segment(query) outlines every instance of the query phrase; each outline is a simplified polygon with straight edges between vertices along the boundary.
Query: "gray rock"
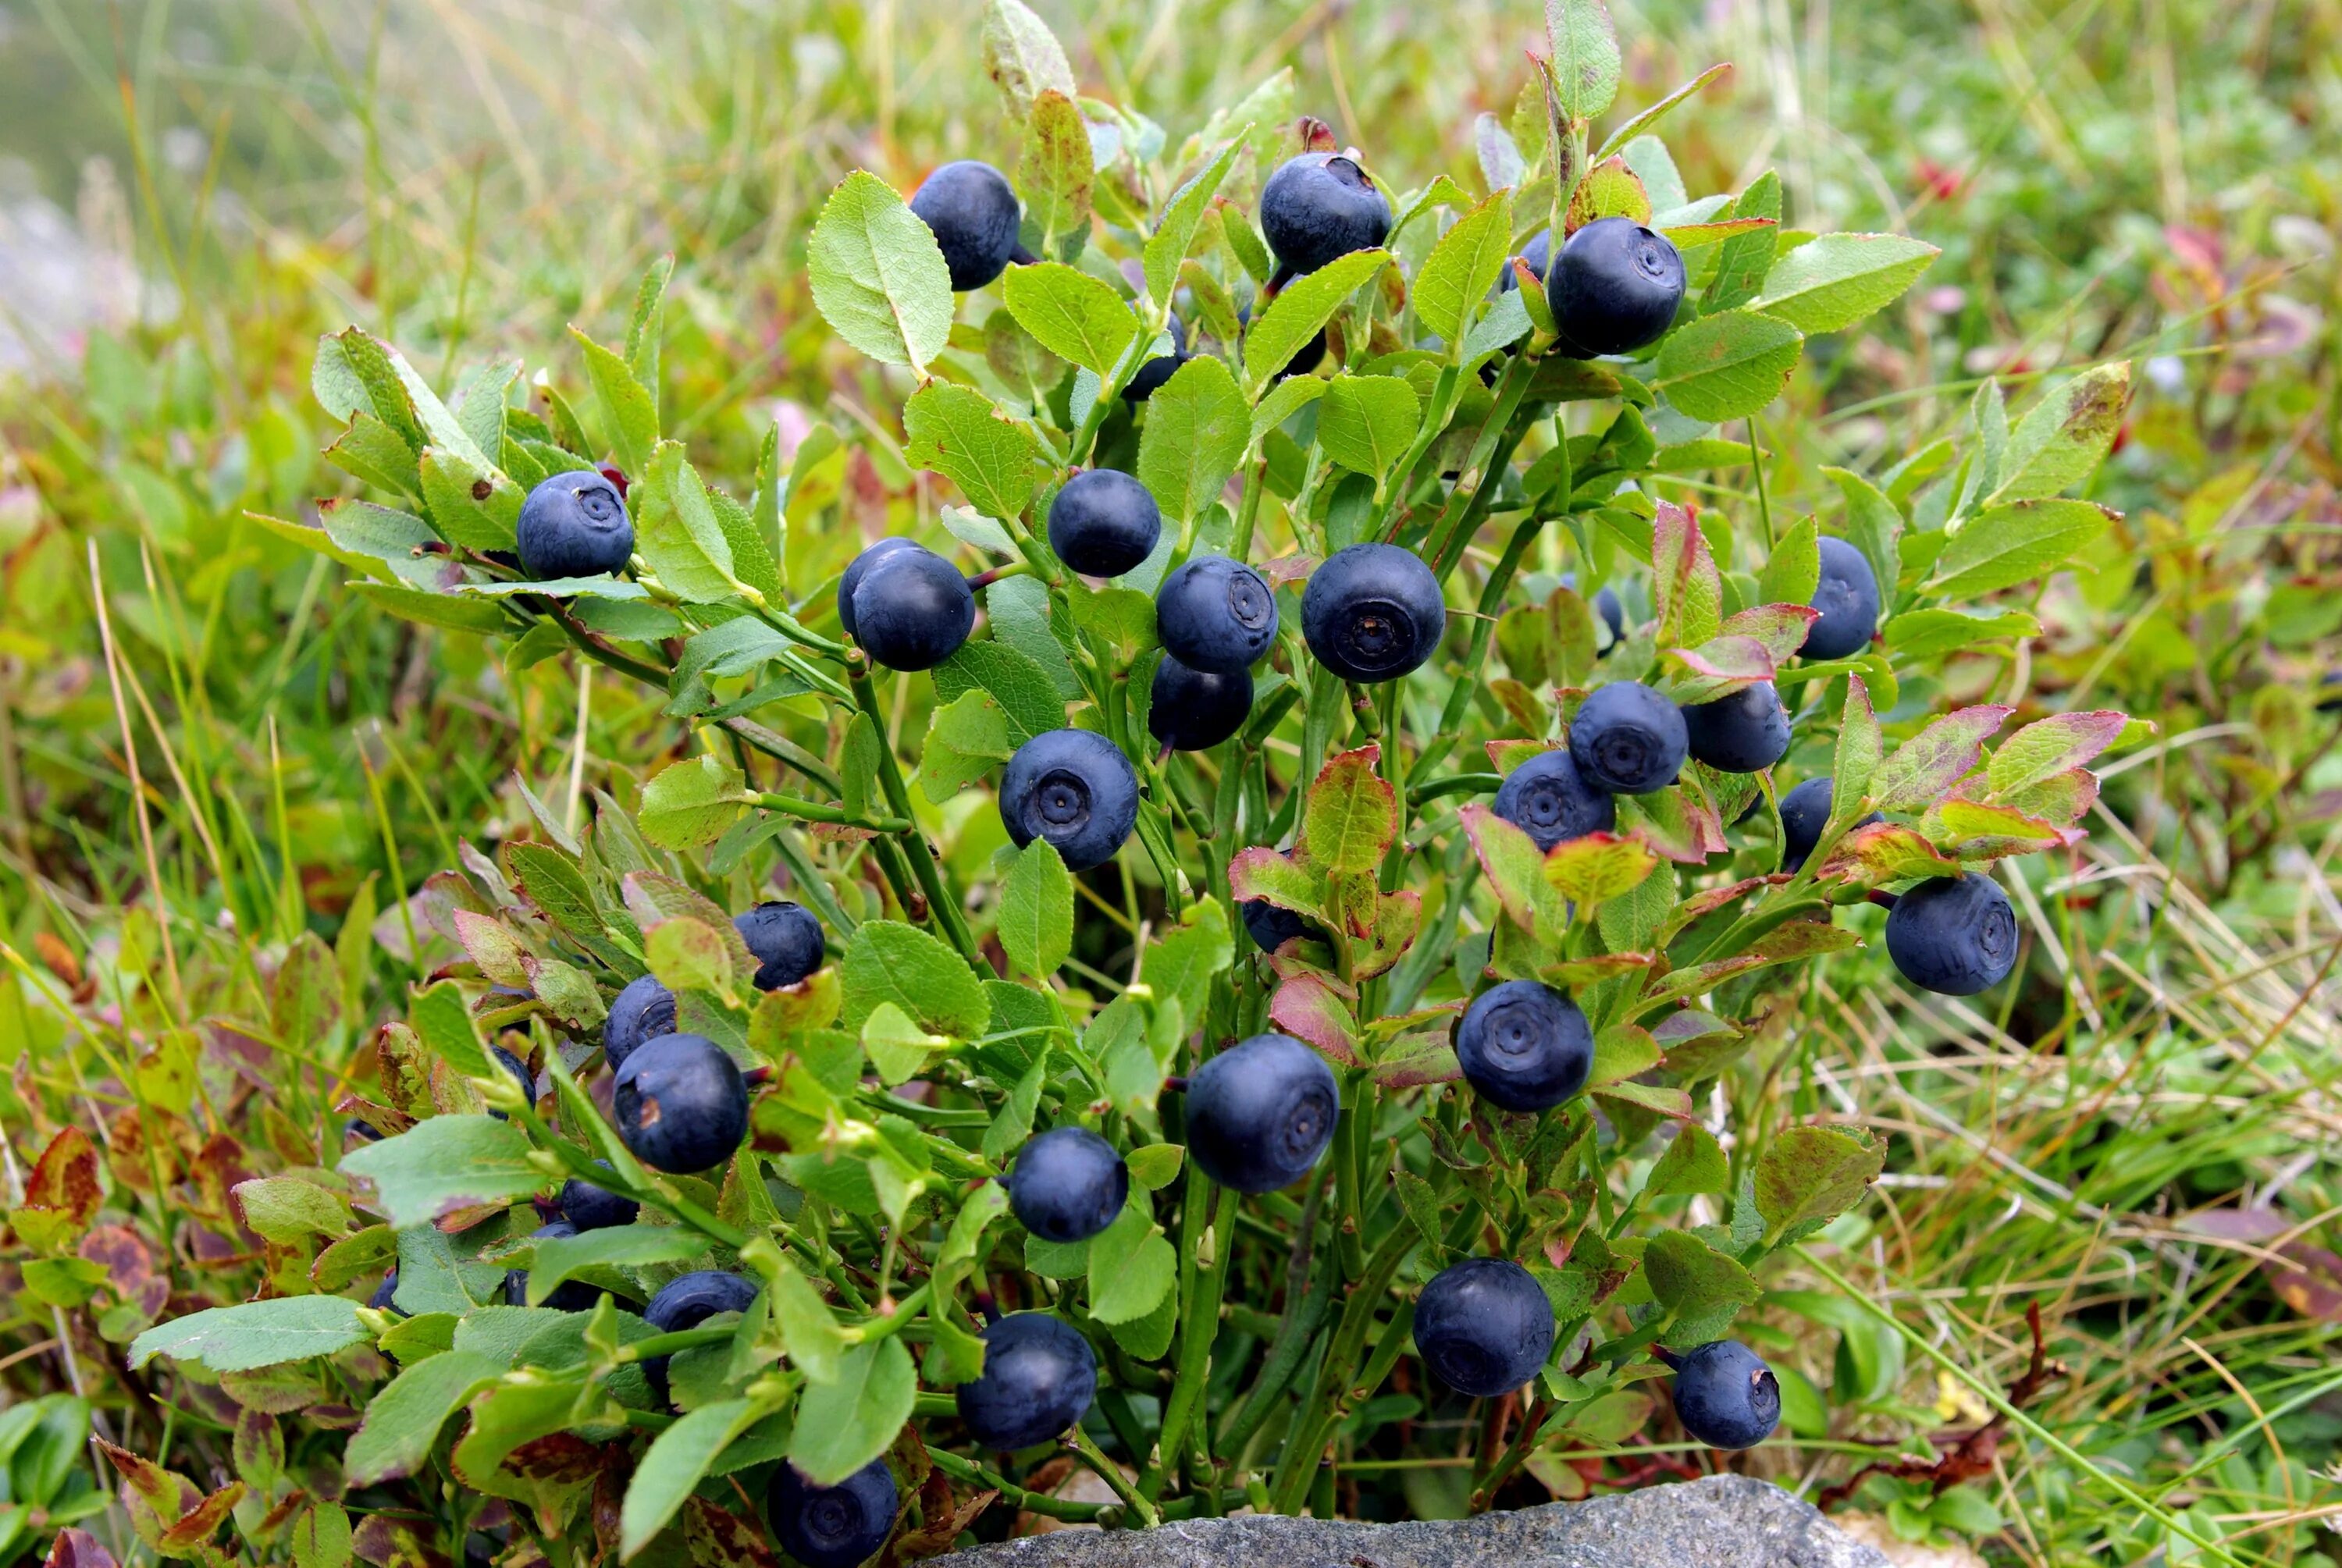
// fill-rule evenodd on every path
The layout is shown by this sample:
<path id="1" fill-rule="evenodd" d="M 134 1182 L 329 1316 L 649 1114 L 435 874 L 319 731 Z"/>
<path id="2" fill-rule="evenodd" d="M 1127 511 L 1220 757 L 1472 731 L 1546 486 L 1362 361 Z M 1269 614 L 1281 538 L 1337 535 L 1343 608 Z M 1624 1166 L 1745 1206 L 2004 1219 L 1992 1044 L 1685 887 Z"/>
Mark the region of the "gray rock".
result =
<path id="1" fill-rule="evenodd" d="M 1847 1536 L 1807 1503 L 1766 1482 L 1724 1473 L 1686 1483 L 1659 1485 L 1576 1504 L 1555 1504 L 1462 1521 L 1374 1525 L 1279 1517 L 1183 1521 L 1149 1532 L 1059 1531 L 935 1559 L 935 1568 L 1887 1568 L 1882 1553 Z"/>

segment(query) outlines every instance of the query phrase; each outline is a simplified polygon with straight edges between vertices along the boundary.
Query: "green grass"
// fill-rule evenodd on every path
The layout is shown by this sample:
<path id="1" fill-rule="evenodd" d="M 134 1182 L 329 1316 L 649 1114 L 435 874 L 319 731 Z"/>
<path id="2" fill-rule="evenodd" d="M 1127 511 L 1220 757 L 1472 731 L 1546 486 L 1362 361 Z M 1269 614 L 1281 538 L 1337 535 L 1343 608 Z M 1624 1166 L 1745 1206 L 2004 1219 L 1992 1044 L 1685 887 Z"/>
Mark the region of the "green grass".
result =
<path id="1" fill-rule="evenodd" d="M 2341 630 L 2342 199 L 2331 156 L 2342 115 L 2342 9 L 2329 3 L 1999 0 L 1861 8 L 1758 0 L 1740 6 L 1619 5 L 1635 103 L 1723 58 L 1739 70 L 1672 138 L 1694 190 L 1780 167 L 1797 224 L 1907 229 L 1946 248 L 1912 301 L 1811 366 L 1762 422 L 1770 506 L 1787 518 L 1832 504 L 1825 464 L 1879 469 L 1952 429 L 1982 375 L 2172 355 L 2095 494 L 2127 514 L 2085 578 L 2052 588 L 2027 655 L 1953 663 L 1941 697 L 2126 709 L 2160 725 L 2159 747 L 2131 754 L 2073 856 L 2024 866 L 2038 957 L 1997 1014 L 1904 993 L 1875 958 L 1833 960 L 1727 1086 L 1734 1126 L 1833 1115 L 1890 1132 L 1889 1182 L 1815 1254 L 1900 1324 L 1895 1333 L 1795 1263 L 1767 1274 L 1765 1350 L 1828 1394 L 1827 1427 L 1776 1439 L 1747 1468 L 1817 1490 L 1877 1445 L 1907 1456 L 1978 1417 L 1922 1347 L 2004 1390 L 2025 1370 L 2028 1302 L 2067 1370 L 2026 1413 L 2071 1452 L 2012 1433 L 1975 1486 L 2006 1521 L 1981 1538 L 1996 1562 L 2201 1561 L 2113 1483 L 2136 1487 L 2247 1563 L 2331 1558 L 2342 1385 L 2328 1344 L 2342 1311 L 2336 1140 L 2337 719 L 2307 700 Z M 664 394 L 712 472 L 740 484 L 778 399 L 851 433 L 887 422 L 901 392 L 826 336 L 802 283 L 810 211 L 847 168 L 869 166 L 905 188 L 944 156 L 1014 152 L 964 6 L 678 4 L 565 21 L 559 7 L 283 1 L 210 7 L 4 1 L 0 138 L 69 207 L 85 155 L 111 157 L 142 265 L 185 301 L 177 320 L 94 345 L 73 383 L 0 392 L 0 493 L 29 486 L 38 507 L 1 539 L 0 904 L 23 1025 L 0 1014 L 9 1147 L 36 1152 L 57 1123 L 174 1104 L 191 1127 L 267 1126 L 275 1162 L 332 1118 L 297 1093 L 266 1124 L 227 1074 L 185 1069 L 207 1016 L 267 1016 L 290 955 L 340 944 L 318 1058 L 338 1062 L 414 979 L 395 894 L 527 821 L 515 771 L 560 812 L 596 786 L 620 794 L 684 740 L 651 701 L 554 664 L 506 673 L 468 639 L 425 635 L 370 612 L 325 568 L 243 520 L 335 488 L 305 375 L 316 333 L 358 320 L 436 375 L 495 354 L 575 366 L 565 324 L 613 337 L 644 265 L 676 252 Z M 1472 185 L 1471 115 L 1510 111 L 1539 18 L 1521 6 L 1139 5 L 1049 7 L 1082 78 L 1181 135 L 1281 64 L 1297 68 L 1302 99 L 1411 185 L 1444 170 Z M 156 1436 L 136 1395 L 51 1348 L 5 1366 L 15 1393 L 88 1382 L 106 1420 Z M 1658 1423 L 1602 1433 L 1611 1478 L 1681 1449 Z M 56 1336 L 47 1310 L 17 1294 L 0 1323 L 0 1358 Z M 175 167 L 164 148 L 173 127 L 202 131 L 215 157 Z M 1914 1533 L 1925 1488 L 1892 1496 Z M 169 1440 L 205 1442 L 195 1411 Z"/>

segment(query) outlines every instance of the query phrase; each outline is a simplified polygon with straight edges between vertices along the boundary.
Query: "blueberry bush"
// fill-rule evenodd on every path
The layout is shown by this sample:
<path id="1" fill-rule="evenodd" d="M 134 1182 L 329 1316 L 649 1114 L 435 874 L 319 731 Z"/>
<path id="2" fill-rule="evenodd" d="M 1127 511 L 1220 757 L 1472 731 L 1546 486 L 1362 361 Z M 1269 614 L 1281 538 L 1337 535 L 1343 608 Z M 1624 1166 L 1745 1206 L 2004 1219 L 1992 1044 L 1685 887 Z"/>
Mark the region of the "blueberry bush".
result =
<path id="1" fill-rule="evenodd" d="M 2007 983 L 2026 938 L 1996 864 L 2078 842 L 2100 754 L 2145 733 L 2121 713 L 1932 704 L 1943 665 L 2041 631 L 2004 596 L 2103 546 L 2118 517 L 2076 497 L 2114 445 L 2131 392 L 2119 361 L 2018 395 L 1985 379 L 1957 429 L 1870 473 L 1834 467 L 1819 513 L 1776 515 L 1763 420 L 1804 357 L 1904 295 L 1936 254 L 1908 236 L 1787 229 L 1777 178 L 1693 197 L 1659 133 L 1723 68 L 1636 111 L 1618 105 L 1622 52 L 1597 0 L 1555 0 L 1532 91 L 1473 127 L 1484 195 L 1339 146 L 1280 75 L 1183 136 L 1076 88 L 1063 50 L 1019 0 L 992 0 L 985 59 L 1024 132 L 1004 165 L 946 164 L 907 197 L 866 172 L 836 184 L 809 231 L 806 285 L 830 331 L 870 362 L 864 424 L 766 441 L 745 500 L 703 479 L 660 372 L 670 263 L 649 270 L 617 347 L 576 332 L 575 374 L 495 360 L 445 388 L 355 326 L 321 342 L 311 381 L 355 493 L 258 525 L 347 568 L 356 600 L 441 633 L 493 640 L 508 672 L 571 657 L 628 682 L 679 757 L 572 814 L 536 796 L 491 853 L 465 843 L 397 915 L 410 958 L 437 932 L 463 955 L 421 977 L 402 1014 L 298 1074 L 263 1175 L 215 1139 L 185 1153 L 200 1211 L 252 1234 L 206 1309 L 140 1285 L 147 1243 L 97 1218 L 105 1187 L 166 1185 L 139 1120 L 47 1133 L 10 1221 L 39 1301 L 102 1310 L 140 1385 L 225 1391 L 234 1473 L 210 1488 L 111 1444 L 140 1538 L 161 1555 L 221 1559 L 224 1525 L 257 1561 L 453 1563 L 491 1515 L 544 1560 L 840 1564 L 933 1554 L 1025 1514 L 1133 1527 L 1236 1509 L 1385 1514 L 1503 1507 L 1658 1392 L 1692 1444 L 1748 1449 L 1819 1403 L 1733 1334 L 1771 1272 L 1859 1203 L 1887 1159 L 1882 1141 L 1752 1094 L 1744 1065 L 1798 1029 L 1812 978 L 1871 936 L 1912 986 L 1967 997 Z M 270 979 L 268 1038 L 296 1042 L 351 999 L 345 958 L 306 936 Z M 891 474 L 915 498 L 871 541 L 856 486 Z M 306 1142 L 292 1114 L 331 1114 L 341 1147 Z"/>

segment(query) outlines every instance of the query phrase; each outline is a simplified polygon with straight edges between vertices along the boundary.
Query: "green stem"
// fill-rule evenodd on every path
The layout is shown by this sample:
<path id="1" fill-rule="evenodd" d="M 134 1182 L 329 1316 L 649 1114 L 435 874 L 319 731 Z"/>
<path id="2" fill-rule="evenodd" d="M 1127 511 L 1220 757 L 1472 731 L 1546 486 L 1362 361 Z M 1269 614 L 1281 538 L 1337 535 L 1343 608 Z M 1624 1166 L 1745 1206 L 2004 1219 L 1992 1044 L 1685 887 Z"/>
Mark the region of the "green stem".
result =
<path id="1" fill-rule="evenodd" d="M 1296 1513 L 1306 1494 L 1336 1422 L 1336 1395 L 1349 1384 L 1376 1308 L 1414 1243 L 1414 1233 L 1407 1224 L 1395 1224 L 1368 1262 L 1364 1277 L 1353 1289 L 1313 1390 L 1301 1407 L 1295 1428 L 1279 1460 L 1271 1493 L 1275 1513 Z"/>
<path id="2" fill-rule="evenodd" d="M 1221 1301 L 1232 1255 L 1238 1194 L 1232 1189 L 1222 1188 L 1214 1205 L 1210 1232 L 1214 1247 L 1212 1262 L 1198 1270 L 1191 1303 L 1182 1313 L 1180 1343 L 1174 1387 L 1166 1405 L 1158 1443 L 1158 1464 L 1167 1466 L 1180 1452 L 1189 1421 L 1197 1413 L 1219 1324 Z"/>
<path id="3" fill-rule="evenodd" d="M 849 812 L 842 805 L 819 804 L 775 794 L 760 794 L 755 803 L 763 808 L 813 822 L 846 824 L 882 833 L 907 833 L 913 831 L 916 824 L 906 818 L 858 816 Z"/>
<path id="4" fill-rule="evenodd" d="M 1478 795 L 1496 793 L 1503 782 L 1502 775 L 1491 773 L 1466 773 L 1451 775 L 1416 786 L 1407 792 L 1407 798 L 1411 805 L 1418 806 L 1448 795 L 1458 794 Z"/>
<path id="5" fill-rule="evenodd" d="M 1120 1515 L 1118 1506 L 1072 1502 L 1021 1488 L 992 1470 L 947 1451 L 930 1449 L 928 1457 L 936 1468 L 965 1483 L 998 1493 L 1003 1502 L 1014 1508 L 1069 1523 L 1102 1523 Z"/>
<path id="6" fill-rule="evenodd" d="M 1139 1493 L 1118 1467 L 1102 1453 L 1082 1427 L 1077 1423 L 1070 1431 L 1070 1443 L 1079 1459 L 1102 1479 L 1138 1520 L 1143 1527 L 1152 1529 L 1162 1522 L 1153 1503 Z"/>
<path id="7" fill-rule="evenodd" d="M 923 832 L 906 834 L 913 845 L 905 854 L 928 903 L 930 916 L 981 979 L 995 977 L 975 942 L 957 901 L 943 879 L 942 867 Z M 848 657 L 847 667 L 855 702 L 882 729 L 882 744 L 876 748 L 881 788 L 896 816 L 907 822 L 915 820 L 910 800 L 891 744 L 883 744 L 883 721 L 866 661 L 856 650 Z"/>
<path id="8" fill-rule="evenodd" d="M 1247 559 L 1253 540 L 1265 487 L 1266 458 L 1259 455 L 1246 468 L 1244 485 L 1230 549 L 1230 557 L 1240 562 Z"/>

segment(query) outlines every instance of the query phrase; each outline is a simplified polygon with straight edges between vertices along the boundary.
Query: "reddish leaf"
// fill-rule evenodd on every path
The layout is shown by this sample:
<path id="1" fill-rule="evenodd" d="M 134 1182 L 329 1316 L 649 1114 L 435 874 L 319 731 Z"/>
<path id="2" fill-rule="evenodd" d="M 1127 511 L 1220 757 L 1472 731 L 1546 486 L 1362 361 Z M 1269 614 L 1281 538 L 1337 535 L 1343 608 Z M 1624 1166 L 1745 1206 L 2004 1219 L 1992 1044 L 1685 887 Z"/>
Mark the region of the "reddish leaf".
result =
<path id="1" fill-rule="evenodd" d="M 96 1445 L 123 1477 L 121 1496 L 138 1538 L 151 1546 L 159 1546 L 166 1533 L 204 1503 L 203 1493 L 191 1481 L 101 1439 L 95 1439 Z"/>
<path id="2" fill-rule="evenodd" d="M 1998 730 L 2014 710 L 2003 704 L 1983 704 L 1959 709 L 1934 722 L 1881 763 L 1871 779 L 1870 793 L 1875 805 L 1881 810 L 1921 810 L 1939 800 L 1978 765 L 1984 741 Z"/>
<path id="3" fill-rule="evenodd" d="M 1360 1065 L 1355 1024 L 1348 1007 L 1321 976 L 1303 974 L 1282 982 L 1272 998 L 1269 1018 L 1280 1030 L 1312 1045 L 1337 1067 L 1353 1068 Z"/>
<path id="4" fill-rule="evenodd" d="M 66 1125 L 49 1143 L 34 1169 L 25 1187 L 25 1204 L 62 1212 L 75 1226 L 85 1225 L 95 1213 L 101 1201 L 97 1156 L 89 1137 L 76 1126 Z"/>
<path id="5" fill-rule="evenodd" d="M 1930 808 L 1923 821 L 1923 829 L 1938 845 L 1967 859 L 1987 859 L 2031 853 L 2078 840 L 2083 835 L 2002 805 L 1981 804 L 1956 797 Z"/>
<path id="6" fill-rule="evenodd" d="M 777 1559 L 755 1523 L 697 1495 L 686 1497 L 684 1520 L 686 1542 L 693 1561 L 703 1568 L 776 1568 Z"/>
<path id="7" fill-rule="evenodd" d="M 245 1482 L 233 1482 L 207 1496 L 163 1533 L 156 1544 L 159 1552 L 165 1556 L 196 1556 L 247 1492 Z"/>
<path id="8" fill-rule="evenodd" d="M 1997 803 L 2060 827 L 2073 828 L 2097 801 L 2100 786 L 2098 777 L 2087 768 L 2077 767 L 2052 775 L 2023 788 L 1999 795 Z"/>
<path id="9" fill-rule="evenodd" d="M 1484 748 L 1495 771 L 1506 774 L 1536 755 L 1556 748 L 1555 742 L 1531 739 L 1499 739 L 1484 742 Z"/>
<path id="10" fill-rule="evenodd" d="M 1714 637 L 1718 627 L 1722 597 L 1720 575 L 1706 543 L 1691 512 L 1675 503 L 1662 500 L 1656 504 L 1653 539 L 1654 589 L 1659 621 L 1658 639 L 1663 645 L 1696 646 Z"/>
<path id="11" fill-rule="evenodd" d="M 1626 974 L 1651 968 L 1656 961 L 1652 954 L 1641 953 L 1625 953 L 1596 955 L 1548 964 L 1538 972 L 1538 978 L 1546 984 L 1564 989 L 1574 989 Z"/>
<path id="12" fill-rule="evenodd" d="M 2083 767 L 2116 742 L 2129 720 L 2118 711 L 2098 710 L 2057 714 L 2021 727 L 1996 750 L 1988 773 L 1993 796 L 1998 800 L 2070 769 Z"/>
<path id="13" fill-rule="evenodd" d="M 450 1560 L 431 1544 L 424 1531 L 430 1528 L 429 1522 L 414 1517 L 378 1513 L 365 1515 L 353 1531 L 352 1550 L 355 1556 L 382 1568 L 453 1568 Z"/>
<path id="14" fill-rule="evenodd" d="M 1759 876 L 1741 880 L 1722 887 L 1705 890 L 1678 904 L 1661 930 L 1659 940 L 1662 945 L 1696 921 L 1760 889 L 1788 879 L 1785 876 Z"/>
<path id="15" fill-rule="evenodd" d="M 1380 757 L 1379 746 L 1371 744 L 1338 754 L 1328 760 L 1308 790 L 1303 814 L 1300 851 L 1311 866 L 1324 873 L 1364 874 L 1376 870 L 1398 831 L 1396 798 L 1390 784 L 1374 773 Z"/>
<path id="16" fill-rule="evenodd" d="M 1777 663 L 1763 644 L 1750 635 L 1728 634 L 1713 638 L 1695 648 L 1672 648 L 1666 652 L 1690 673 L 1690 678 L 1678 682 L 1673 689 L 1676 701 L 1686 704 L 1710 702 L 1774 678 Z"/>
<path id="17" fill-rule="evenodd" d="M 1736 613 L 1725 620 L 1720 628 L 1721 635 L 1751 637 L 1764 646 L 1776 667 L 1798 653 L 1813 624 L 1820 618 L 1820 612 L 1807 605 L 1772 604 L 1753 606 Z"/>
<path id="18" fill-rule="evenodd" d="M 1709 855 L 1726 849 L 1721 822 L 1704 797 L 1677 784 L 1647 794 L 1619 798 L 1619 825 L 1666 859 L 1684 864 L 1703 865 Z"/>
<path id="19" fill-rule="evenodd" d="M 1384 973 L 1395 965 L 1411 945 L 1419 931 L 1421 917 L 1421 894 L 1412 889 L 1377 895 L 1366 941 L 1353 958 L 1354 977 L 1364 980 Z"/>
<path id="20" fill-rule="evenodd" d="M 1590 1091 L 1595 1096 L 1635 1106 L 1672 1119 L 1686 1121 L 1693 1119 L 1695 1111 L 1687 1092 L 1680 1087 L 1647 1084 L 1628 1081 L 1608 1085 Z"/>
<path id="21" fill-rule="evenodd" d="M 1658 862 L 1656 854 L 1640 839 L 1598 831 L 1558 843 L 1545 859 L 1545 874 L 1548 883 L 1566 898 L 1588 907 L 1631 891 L 1648 876 Z"/>
<path id="22" fill-rule="evenodd" d="M 451 916 L 461 945 L 487 979 L 495 984 L 527 989 L 529 982 L 524 963 L 525 950 L 495 916 L 457 909 Z"/>
<path id="23" fill-rule="evenodd" d="M 1474 846 L 1489 885 L 1512 920 L 1525 930 L 1534 929 L 1537 909 L 1554 898 L 1543 872 L 1544 859 L 1527 833 L 1496 815 L 1488 806 L 1476 803 L 1462 807 L 1458 817 Z"/>
<path id="24" fill-rule="evenodd" d="M 1706 994 L 1726 980 L 1762 967 L 1843 950 L 1860 944 L 1854 933 L 1817 921 L 1790 921 L 1765 934 L 1739 955 L 1672 973 L 1653 990 L 1651 999 L 1688 997 Z"/>
<path id="25" fill-rule="evenodd" d="M 2277 1254 L 2286 1261 L 2281 1264 L 2264 1260 L 2260 1265 L 2277 1295 L 2298 1313 L 2330 1323 L 2342 1323 L 2342 1258 L 2327 1249 L 2297 1240 L 2277 1248 Z"/>
<path id="26" fill-rule="evenodd" d="M 1396 1037 L 1383 1047 L 1373 1067 L 1376 1083 L 1384 1089 L 1397 1090 L 1458 1081 L 1462 1072 L 1446 1031 L 1417 1031 Z"/>
<path id="27" fill-rule="evenodd" d="M 1902 824 L 1880 823 L 1856 828 L 1841 837 L 1815 875 L 1821 880 L 1837 880 L 1849 885 L 1870 886 L 1913 877 L 1957 874 L 1957 863 L 1944 856 L 1917 831 Z"/>
<path id="28" fill-rule="evenodd" d="M 1236 900 L 1259 900 L 1293 912 L 1314 916 L 1320 914 L 1325 899 L 1324 877 L 1319 872 L 1301 864 L 1295 857 L 1262 845 L 1243 849 L 1231 860 L 1229 870 L 1231 890 Z"/>
<path id="29" fill-rule="evenodd" d="M 46 1558 L 45 1568 L 118 1568 L 115 1561 L 105 1546 L 87 1532 L 76 1528 L 68 1527 L 60 1530 Z"/>

